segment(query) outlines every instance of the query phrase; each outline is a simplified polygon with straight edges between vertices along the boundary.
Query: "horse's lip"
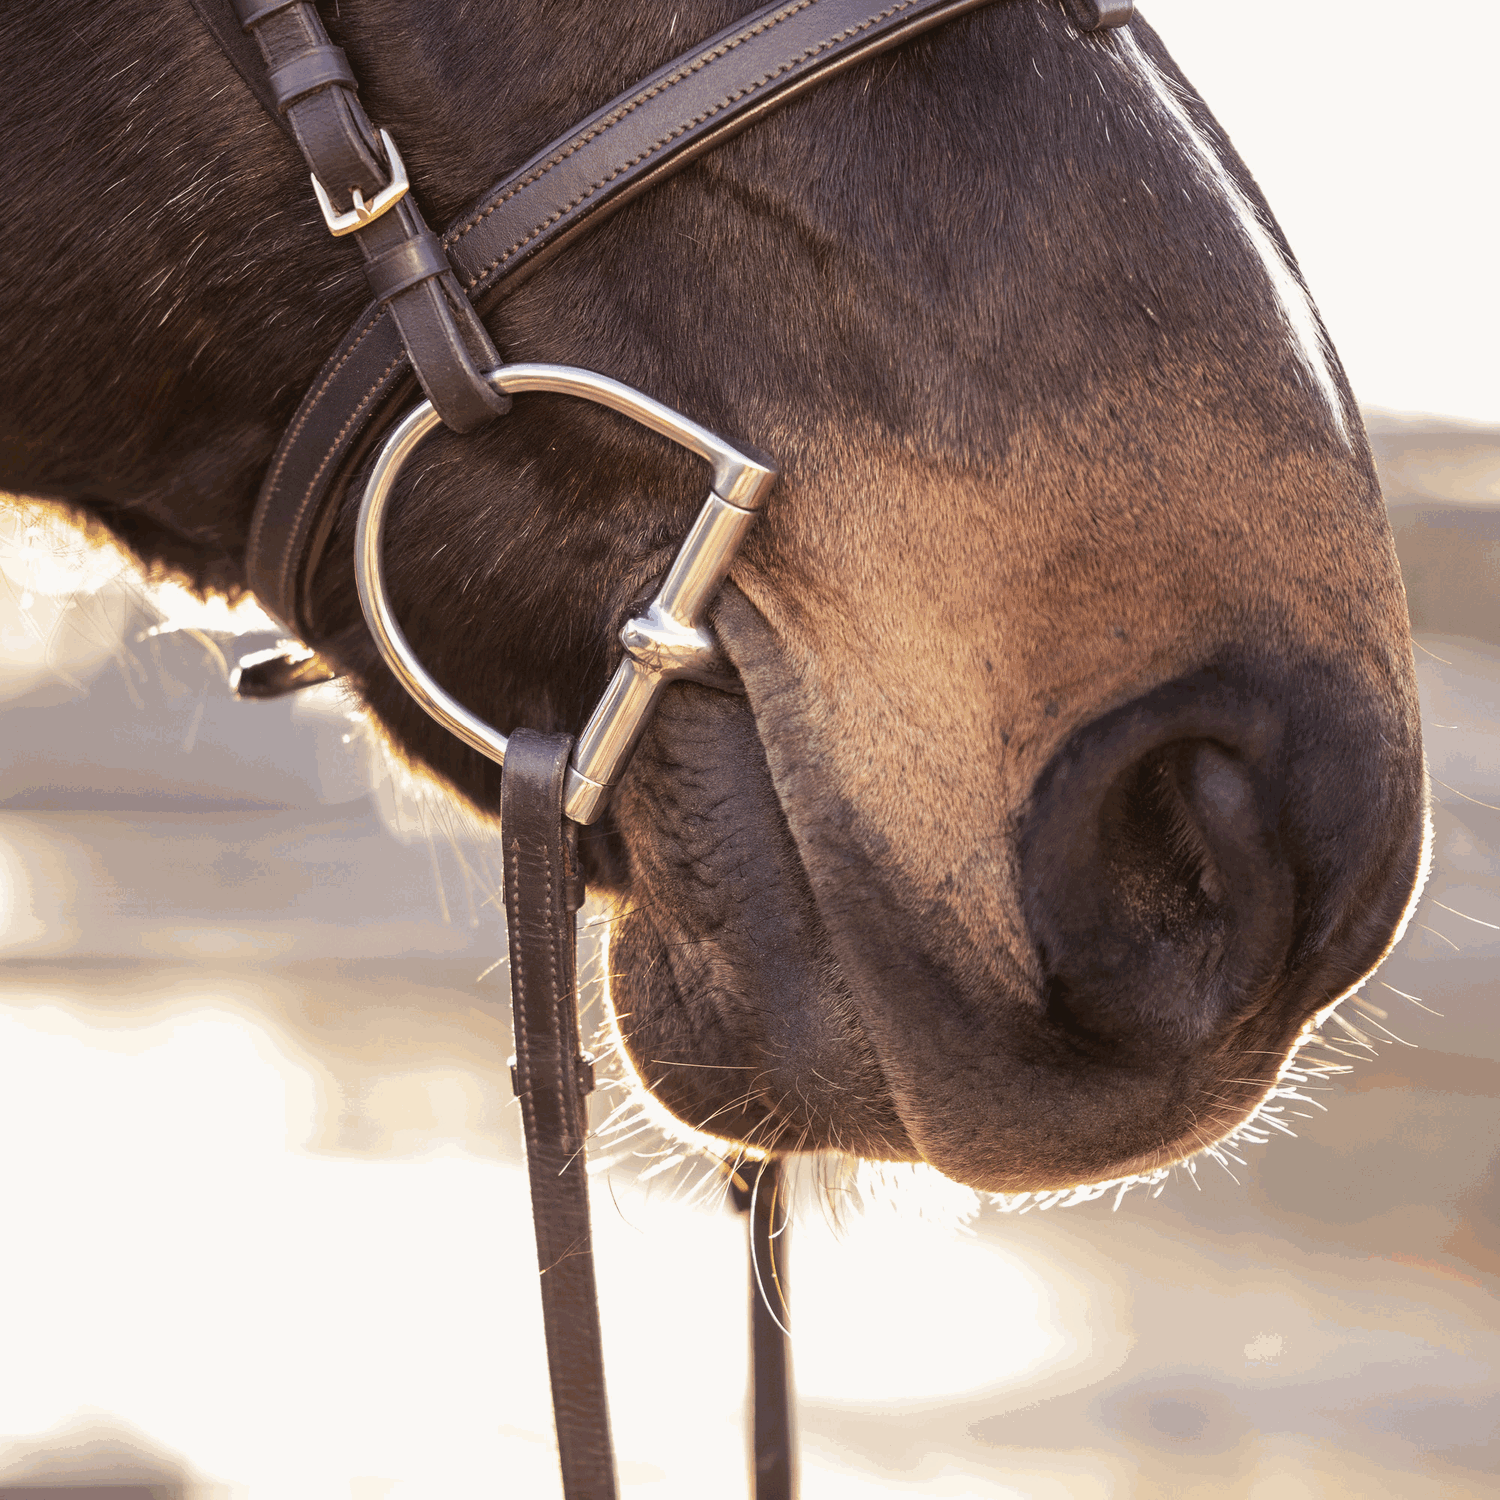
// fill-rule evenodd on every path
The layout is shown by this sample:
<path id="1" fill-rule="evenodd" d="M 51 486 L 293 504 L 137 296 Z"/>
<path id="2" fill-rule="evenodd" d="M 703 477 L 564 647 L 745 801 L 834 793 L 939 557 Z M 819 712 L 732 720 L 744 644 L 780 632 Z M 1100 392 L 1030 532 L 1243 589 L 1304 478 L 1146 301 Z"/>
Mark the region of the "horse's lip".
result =
<path id="1" fill-rule="evenodd" d="M 951 966 L 966 959 L 924 939 L 921 914 L 872 857 L 835 847 L 833 860 L 817 840 L 839 840 L 842 824 L 821 805 L 814 746 L 787 745 L 798 712 L 790 661 L 772 623 L 741 593 L 729 591 L 715 622 L 720 641 L 741 675 L 790 845 L 807 879 L 814 911 L 852 999 L 859 1028 L 915 1157 L 983 1190 L 1006 1191 L 1107 1180 L 1193 1154 L 1225 1130 L 1199 1135 L 1201 1111 L 1232 1132 L 1255 1107 L 1263 1090 L 1225 1086 L 1251 1073 L 1245 1059 L 1287 1054 L 1318 996 L 1346 987 L 1347 975 L 1300 962 L 1295 981 L 1190 1045 L 1159 1036 L 1151 1047 L 1088 1057 L 1074 1055 L 1045 1012 L 1037 982 L 1017 966 L 1008 980 L 994 962 L 966 974 Z M 792 797 L 776 772 L 809 777 Z"/>
<path id="2" fill-rule="evenodd" d="M 752 600 L 728 581 L 722 588 L 713 624 L 715 636 L 740 688 L 769 774 L 768 778 L 780 821 L 780 835 L 798 863 L 806 887 L 822 944 L 833 950 L 836 923 L 815 880 L 793 816 L 774 771 L 757 709 L 756 692 L 745 674 L 745 664 L 763 648 L 769 632 L 739 627 L 746 616 L 762 619 Z M 871 1113 L 881 1122 L 857 1148 L 857 1154 L 887 1160 L 919 1160 L 920 1154 L 908 1132 L 897 1091 L 892 1088 L 880 1047 L 869 1033 L 848 980 L 835 959 L 842 1018 L 856 1033 L 849 1041 L 851 1053 L 846 1070 L 850 1076 L 867 1069 L 877 1076 L 865 1082 L 876 1087 L 879 1097 L 871 1099 Z M 766 1104 L 774 1115 L 795 1125 L 797 1110 L 789 1111 L 768 1094 Z M 760 644 L 752 644 L 752 637 L 760 637 Z"/>
<path id="3" fill-rule="evenodd" d="M 612 817 L 634 850 L 628 904 L 613 926 L 609 963 L 615 1020 L 637 1071 L 651 1093 L 682 1121 L 709 1134 L 788 1149 L 844 1148 L 869 1156 L 909 1159 L 914 1156 L 877 1058 L 830 953 L 831 944 L 770 771 L 749 695 L 725 695 L 688 682 L 665 694 L 636 766 L 620 788 Z"/>
<path id="4" fill-rule="evenodd" d="M 821 1025 L 840 1009 L 821 991 L 813 1008 L 761 998 L 754 1008 L 770 1029 L 735 1038 L 731 1050 L 724 1050 L 724 1032 L 734 1025 L 734 996 L 717 996 L 730 1004 L 703 1006 L 703 995 L 685 987 L 668 950 L 685 946 L 678 935 L 638 909 L 617 927 L 610 963 L 618 986 L 651 973 L 650 1007 L 655 1014 L 672 1016 L 677 1041 L 697 1023 L 691 1057 L 664 1057 L 652 1041 L 664 1034 L 651 1026 L 621 1025 L 636 1072 L 656 1100 L 680 1120 L 709 1137 L 710 1148 L 725 1139 L 763 1148 L 788 1151 L 836 1149 L 872 1159 L 916 1160 L 918 1155 L 901 1124 L 874 1051 L 865 1040 Z M 787 1048 L 787 1032 L 774 1028 L 778 1020 L 786 1020 L 802 1045 Z M 691 945 L 701 950 L 715 945 L 713 939 Z"/>

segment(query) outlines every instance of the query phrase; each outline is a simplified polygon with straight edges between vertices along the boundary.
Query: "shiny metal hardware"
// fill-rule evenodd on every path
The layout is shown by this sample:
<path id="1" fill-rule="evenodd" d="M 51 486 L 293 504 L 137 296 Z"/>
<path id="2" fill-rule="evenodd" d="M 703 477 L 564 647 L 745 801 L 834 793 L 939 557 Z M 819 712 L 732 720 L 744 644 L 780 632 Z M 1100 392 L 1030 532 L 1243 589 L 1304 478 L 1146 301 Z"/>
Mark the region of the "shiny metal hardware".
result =
<path id="1" fill-rule="evenodd" d="M 597 1059 L 590 1051 L 582 1050 L 577 1055 L 575 1066 L 580 1094 L 586 1097 L 596 1089 L 596 1076 L 595 1067 Z"/>
<path id="2" fill-rule="evenodd" d="M 565 815 L 581 825 L 597 820 L 632 753 L 666 684 L 682 677 L 716 684 L 727 671 L 703 616 L 777 475 L 774 468 L 745 454 L 672 409 L 619 382 L 580 368 L 543 364 L 515 364 L 488 372 L 490 384 L 509 394 L 543 391 L 572 395 L 610 407 L 693 452 L 713 466 L 712 490 L 646 613 L 627 622 L 619 635 L 626 654 L 574 747 L 565 793 Z M 480 753 L 503 764 L 507 738 L 461 705 L 426 673 L 390 610 L 384 576 L 382 546 L 385 513 L 401 469 L 422 441 L 442 422 L 429 402 L 423 402 L 397 425 L 383 447 L 368 480 L 357 523 L 355 569 L 360 601 L 376 644 L 397 680 L 434 720 Z"/>
<path id="3" fill-rule="evenodd" d="M 409 181 L 401 158 L 388 132 L 380 128 L 379 135 L 390 169 L 390 180 L 367 205 L 359 188 L 352 188 L 353 209 L 340 213 L 336 211 L 327 193 L 315 173 L 311 177 L 313 188 L 330 233 L 335 237 L 341 237 L 367 227 L 402 199 L 409 190 Z"/>

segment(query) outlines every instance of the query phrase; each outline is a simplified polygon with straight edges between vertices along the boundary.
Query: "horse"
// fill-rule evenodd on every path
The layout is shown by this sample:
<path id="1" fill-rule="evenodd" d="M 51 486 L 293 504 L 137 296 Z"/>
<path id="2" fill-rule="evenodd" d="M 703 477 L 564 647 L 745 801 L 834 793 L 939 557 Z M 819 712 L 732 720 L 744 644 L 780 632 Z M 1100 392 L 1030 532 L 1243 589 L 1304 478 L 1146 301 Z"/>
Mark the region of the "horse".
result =
<path id="1" fill-rule="evenodd" d="M 505 357 L 601 370 L 775 456 L 783 475 L 711 612 L 733 681 L 671 687 L 604 819 L 581 842 L 589 888 L 607 902 L 613 1022 L 637 1080 L 683 1127 L 764 1152 L 920 1162 L 986 1192 L 1049 1191 L 1156 1172 L 1233 1134 L 1276 1089 L 1313 1027 L 1381 961 L 1411 911 L 1425 862 L 1424 762 L 1404 595 L 1369 449 L 1346 381 L 1287 245 L 1248 170 L 1148 24 L 1086 36 L 1055 0 L 1004 0 L 834 77 L 643 196 L 516 289 L 489 320 Z M 296 153 L 260 111 L 186 0 L 17 9 L 3 24 L 16 87 L 0 100 L 9 237 L 0 311 L 10 353 L 0 377 L 0 486 L 59 504 L 201 592 L 239 596 L 256 487 L 299 397 L 366 297 L 357 257 L 331 248 Z M 537 394 L 475 434 L 439 433 L 404 477 L 387 575 L 398 618 L 438 682 L 495 725 L 577 730 L 612 667 L 616 630 L 659 579 L 701 496 L 694 464 L 608 412 Z M 402 153 L 430 220 L 443 222 L 577 118 L 737 14 L 735 0 L 654 0 L 612 9 L 569 0 L 344 0 L 324 17 Z M 384 667 L 360 618 L 346 501 L 313 584 L 316 648 L 348 675 L 395 746 L 484 814 L 498 807 L 499 770 L 426 719 Z"/>

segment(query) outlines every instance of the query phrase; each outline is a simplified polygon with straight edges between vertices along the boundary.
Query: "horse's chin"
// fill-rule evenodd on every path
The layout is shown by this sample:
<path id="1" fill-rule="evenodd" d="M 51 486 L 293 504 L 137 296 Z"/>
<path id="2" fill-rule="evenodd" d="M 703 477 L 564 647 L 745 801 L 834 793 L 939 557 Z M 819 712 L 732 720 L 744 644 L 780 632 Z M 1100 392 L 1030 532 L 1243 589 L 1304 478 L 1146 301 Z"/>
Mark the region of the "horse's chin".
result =
<path id="1" fill-rule="evenodd" d="M 1252 1118 L 1271 1090 L 1277 1068 L 1262 1088 L 1216 1078 L 1212 1098 L 1204 1099 L 1204 1076 L 1221 1070 L 1163 1054 L 1113 1069 L 1059 1053 L 1045 1059 L 1046 1086 L 1026 1090 L 1023 1114 L 1003 1102 L 1007 1089 L 996 1087 L 992 1118 L 976 1118 L 958 1103 L 969 1094 L 936 1068 L 929 1088 L 892 1087 L 837 968 L 766 930 L 764 946 L 741 944 L 741 934 L 693 932 L 680 920 L 658 923 L 649 910 L 680 912 L 681 891 L 646 905 L 626 897 L 611 915 L 607 955 L 611 1012 L 635 1079 L 674 1120 L 680 1138 L 725 1155 L 740 1146 L 801 1153 L 833 1152 L 872 1160 L 924 1163 L 979 1191 L 1001 1194 L 1053 1191 L 1146 1175 L 1209 1148 Z M 1277 1038 L 1277 1061 L 1294 1050 L 1297 1037 Z M 1034 1054 L 1012 1071 L 1039 1076 Z M 1266 1074 L 1266 1049 L 1244 1072 Z M 1176 1118 L 1177 1130 L 1163 1134 L 1159 1122 Z"/>
<path id="2" fill-rule="evenodd" d="M 832 1150 L 888 1160 L 918 1159 L 838 964 L 769 775 L 752 714 L 744 699 L 685 685 L 669 693 L 613 809 L 628 851 L 629 883 L 614 895 L 609 927 L 608 964 L 610 1008 L 634 1071 L 653 1096 L 686 1126 L 716 1138 L 784 1152 Z"/>
<path id="3" fill-rule="evenodd" d="M 1027 891 L 1046 888 L 1046 872 L 1029 875 L 1024 837 L 1008 895 L 1025 920 L 1021 945 L 975 941 L 969 893 L 916 890 L 892 851 L 873 849 L 838 819 L 840 802 L 809 805 L 778 790 L 791 778 L 772 773 L 751 699 L 684 686 L 669 693 L 613 811 L 629 863 L 610 929 L 610 994 L 623 1046 L 646 1089 L 686 1127 L 751 1147 L 923 1162 L 978 1190 L 1001 1193 L 1061 1189 L 1154 1172 L 1231 1136 L 1272 1094 L 1310 1019 L 1379 960 L 1399 926 L 1421 868 L 1422 818 L 1391 834 L 1381 870 L 1363 873 L 1332 938 L 1308 948 L 1306 902 L 1288 918 L 1274 966 L 1245 969 L 1241 994 L 1184 1019 L 1172 972 L 1150 994 L 1125 990 L 1117 1011 L 1095 1012 L 1057 995 L 1056 969 L 1034 936 L 1045 924 L 1024 912 Z M 1121 739 L 1112 720 L 1071 738 L 1048 774 Z M 1094 965 L 1118 937 L 1077 934 L 1075 950 Z M 1149 697 L 1124 720 L 1134 736 L 1142 714 L 1166 713 Z"/>

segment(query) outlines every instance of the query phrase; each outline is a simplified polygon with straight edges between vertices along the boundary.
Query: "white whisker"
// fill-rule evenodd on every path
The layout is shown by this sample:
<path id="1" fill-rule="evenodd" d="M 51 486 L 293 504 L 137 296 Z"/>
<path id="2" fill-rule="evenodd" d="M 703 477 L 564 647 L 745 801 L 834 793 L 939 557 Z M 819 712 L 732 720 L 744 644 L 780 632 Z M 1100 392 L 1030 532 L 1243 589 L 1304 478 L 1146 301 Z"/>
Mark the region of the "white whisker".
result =
<path id="1" fill-rule="evenodd" d="M 1445 935 L 1426 924 L 1418 924 L 1423 930 L 1427 931 L 1445 943 L 1456 952 L 1462 952 L 1458 945 Z"/>
<path id="2" fill-rule="evenodd" d="M 1492 923 L 1469 915 L 1449 906 L 1433 898 L 1433 904 L 1449 912 L 1475 924 L 1489 928 L 1500 932 L 1500 924 Z"/>
<path id="3" fill-rule="evenodd" d="M 1379 981 L 1384 987 L 1401 996 L 1430 1014 L 1442 1018 L 1443 1014 L 1434 1010 L 1423 1002 L 1420 998 L 1400 990 L 1384 981 Z"/>

